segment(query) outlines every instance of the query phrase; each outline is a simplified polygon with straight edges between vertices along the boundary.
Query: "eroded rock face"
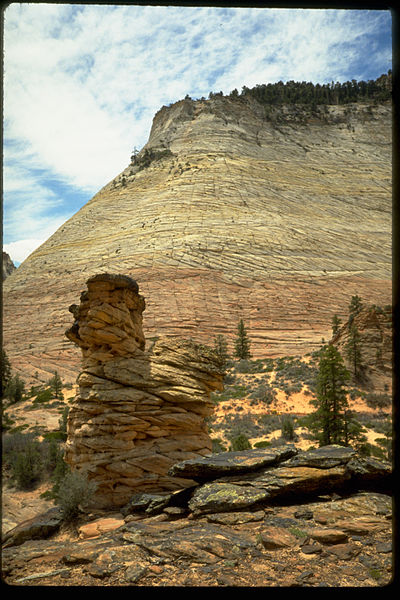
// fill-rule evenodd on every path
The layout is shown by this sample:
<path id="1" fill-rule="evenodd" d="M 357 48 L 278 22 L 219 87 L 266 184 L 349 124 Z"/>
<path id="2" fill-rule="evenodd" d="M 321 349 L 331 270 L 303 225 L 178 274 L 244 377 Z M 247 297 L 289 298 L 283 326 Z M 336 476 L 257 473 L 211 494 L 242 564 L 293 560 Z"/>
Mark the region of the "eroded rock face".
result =
<path id="1" fill-rule="evenodd" d="M 351 370 L 351 365 L 346 355 L 346 346 L 349 340 L 351 324 L 354 323 L 359 335 L 359 347 L 361 354 L 361 365 L 363 378 L 367 380 L 372 377 L 375 382 L 379 381 L 379 376 L 387 375 L 392 376 L 393 370 L 393 349 L 392 326 L 392 306 L 388 305 L 381 307 L 373 305 L 364 305 L 355 316 L 353 320 L 348 320 L 338 331 L 331 342 L 338 348 L 345 360 L 349 369 Z"/>
<path id="2" fill-rule="evenodd" d="M 3 251 L 2 258 L 3 271 L 2 272 L 2 279 L 3 281 L 16 270 L 16 268 L 12 261 L 10 257 L 7 253 Z"/>
<path id="3" fill-rule="evenodd" d="M 159 339 L 146 351 L 142 325 L 142 313 L 146 306 L 134 280 L 121 275 L 99 274 L 87 280 L 87 291 L 82 292 L 80 306 L 72 305 L 70 309 L 76 320 L 65 335 L 80 347 L 82 352 L 82 370 L 78 378 L 79 390 L 69 414 L 68 431 L 65 459 L 73 469 L 84 470 L 97 485 L 95 504 L 100 507 L 123 506 L 135 492 L 158 492 L 180 489 L 193 483 L 189 480 L 170 476 L 166 473 L 172 465 L 180 461 L 210 454 L 212 445 L 204 420 L 212 412 L 213 406 L 208 396 L 212 390 L 222 389 L 222 373 L 213 351 L 190 341 Z"/>

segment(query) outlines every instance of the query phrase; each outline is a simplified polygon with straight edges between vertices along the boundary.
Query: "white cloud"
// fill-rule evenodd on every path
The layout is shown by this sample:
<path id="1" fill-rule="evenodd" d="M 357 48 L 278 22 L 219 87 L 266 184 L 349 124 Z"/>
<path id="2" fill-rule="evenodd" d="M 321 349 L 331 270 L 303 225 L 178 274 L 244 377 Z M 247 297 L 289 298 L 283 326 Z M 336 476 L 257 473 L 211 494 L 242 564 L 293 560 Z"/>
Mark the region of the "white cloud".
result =
<path id="1" fill-rule="evenodd" d="M 133 146 L 142 147 L 147 141 L 153 117 L 161 106 L 183 98 L 187 93 L 193 97 L 208 96 L 209 91 L 229 93 L 233 88 L 290 79 L 324 82 L 340 79 L 365 78 L 367 66 L 374 65 L 377 77 L 390 66 L 390 39 L 384 48 L 380 37 L 388 28 L 390 19 L 386 11 L 340 11 L 159 6 L 39 4 L 15 4 L 10 5 L 5 12 L 4 49 L 4 130 L 6 243 L 15 243 L 20 239 L 43 239 L 43 234 L 25 236 L 22 231 L 48 232 L 61 217 L 69 218 L 71 210 L 61 195 L 54 192 L 54 180 L 76 189 L 76 196 L 91 195 L 127 166 Z M 367 58 L 371 43 L 375 43 L 373 58 Z M 29 202 L 36 204 L 36 210 L 29 207 Z M 53 180 L 52 186 L 45 176 Z"/>
<path id="2" fill-rule="evenodd" d="M 19 266 L 27 257 L 43 243 L 46 241 L 47 237 L 43 237 L 40 239 L 33 238 L 29 239 L 24 239 L 9 243 L 3 245 L 3 250 L 8 253 L 12 260 L 15 266 Z"/>

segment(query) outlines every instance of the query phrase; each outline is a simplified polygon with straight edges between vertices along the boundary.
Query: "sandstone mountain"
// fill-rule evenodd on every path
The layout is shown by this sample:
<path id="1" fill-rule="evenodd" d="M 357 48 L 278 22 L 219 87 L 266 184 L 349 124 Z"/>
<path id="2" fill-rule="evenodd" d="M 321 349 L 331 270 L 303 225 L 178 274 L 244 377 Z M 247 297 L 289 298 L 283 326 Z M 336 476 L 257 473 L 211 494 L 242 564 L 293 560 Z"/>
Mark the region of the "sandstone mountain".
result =
<path id="1" fill-rule="evenodd" d="M 26 380 L 36 372 L 39 379 L 46 380 L 56 368 L 66 381 L 74 381 L 79 369 L 79 352 L 63 334 L 69 324 L 65 308 L 74 301 L 89 277 L 102 272 L 127 275 L 136 280 L 148 304 L 142 318 L 146 339 L 162 334 L 212 344 L 216 334 L 226 335 L 232 351 L 238 321 L 242 317 L 248 329 L 253 357 L 301 354 L 319 347 L 322 337 L 330 338 L 332 315 L 345 316 L 351 296 L 357 294 L 367 303 L 383 306 L 391 303 L 391 102 L 346 104 L 312 108 L 295 106 L 272 106 L 268 113 L 256 100 L 215 96 L 207 100 L 183 100 L 157 111 L 148 142 L 124 170 L 109 183 L 25 261 L 4 283 L 4 344 L 12 365 Z"/>

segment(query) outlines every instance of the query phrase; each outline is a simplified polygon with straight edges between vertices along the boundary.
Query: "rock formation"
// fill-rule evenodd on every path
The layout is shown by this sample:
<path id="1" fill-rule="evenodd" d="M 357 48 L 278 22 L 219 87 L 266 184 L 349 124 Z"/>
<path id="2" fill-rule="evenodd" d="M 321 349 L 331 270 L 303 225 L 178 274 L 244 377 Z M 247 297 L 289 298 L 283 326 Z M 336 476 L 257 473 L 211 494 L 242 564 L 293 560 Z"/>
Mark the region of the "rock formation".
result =
<path id="1" fill-rule="evenodd" d="M 80 305 L 71 305 L 70 310 L 76 319 L 73 325 L 66 333 L 67 337 L 81 348 L 82 354 L 82 370 L 78 378 L 79 390 L 69 413 L 65 460 L 74 469 L 84 471 L 97 486 L 94 502 L 97 507 L 116 507 L 124 505 L 134 492 L 174 490 L 191 484 L 190 480 L 171 477 L 166 473 L 173 464 L 182 460 L 210 454 L 212 445 L 204 420 L 214 409 L 209 397 L 211 390 L 222 389 L 222 373 L 213 352 L 194 342 L 159 338 L 146 350 L 142 324 L 142 313 L 145 308 L 144 298 L 138 293 L 138 284 L 129 277 L 109 274 L 98 274 L 87 280 L 87 290 L 81 294 Z"/>
<path id="2" fill-rule="evenodd" d="M 354 324 L 359 335 L 359 348 L 361 355 L 362 381 L 369 382 L 372 378 L 378 388 L 379 383 L 379 379 L 390 380 L 393 371 L 392 306 L 379 307 L 371 305 L 363 305 L 360 310 L 353 319 L 349 320 L 341 327 L 333 338 L 332 343 L 336 346 L 343 357 L 350 371 L 352 367 L 346 355 L 346 349 L 349 339 L 351 324 Z"/>
<path id="3" fill-rule="evenodd" d="M 2 279 L 3 281 L 16 270 L 16 268 L 10 257 L 7 253 L 3 251 L 2 256 L 2 266 L 3 264 Z"/>
<path id="4" fill-rule="evenodd" d="M 119 513 L 100 515 L 79 527 L 80 540 L 56 536 L 62 524 L 61 510 L 57 508 L 17 526 L 5 535 L 2 558 L 5 578 L 10 585 L 107 585 L 120 586 L 132 584 L 151 586 L 271 586 L 368 587 L 388 584 L 392 576 L 392 527 L 391 468 L 388 463 L 360 455 L 349 447 L 328 446 L 303 452 L 289 445 L 278 449 L 249 450 L 242 452 L 227 452 L 208 457 L 187 460 L 172 467 L 171 476 L 193 478 L 197 483 L 183 494 L 136 494 Z"/>
<path id="5" fill-rule="evenodd" d="M 272 106 L 269 115 L 257 101 L 216 96 L 208 100 L 183 100 L 160 110 L 154 118 L 148 142 L 127 167 L 88 202 L 22 264 L 4 286 L 4 344 L 14 369 L 25 378 L 36 371 L 44 382 L 57 370 L 65 380 L 74 381 L 80 356 L 63 336 L 66 326 L 65 303 L 72 303 L 89 276 L 102 272 L 125 273 L 136 280 L 148 302 L 143 324 L 149 337 L 164 334 L 210 344 L 218 333 L 226 336 L 231 352 L 239 319 L 246 321 L 254 358 L 305 353 L 319 348 L 322 337 L 329 338 L 333 313 L 344 319 L 351 296 L 358 294 L 367 302 L 383 306 L 391 302 L 392 259 L 391 254 L 392 175 L 391 144 L 392 120 L 390 103 L 363 103 L 321 107 L 313 112 L 303 106 Z"/>

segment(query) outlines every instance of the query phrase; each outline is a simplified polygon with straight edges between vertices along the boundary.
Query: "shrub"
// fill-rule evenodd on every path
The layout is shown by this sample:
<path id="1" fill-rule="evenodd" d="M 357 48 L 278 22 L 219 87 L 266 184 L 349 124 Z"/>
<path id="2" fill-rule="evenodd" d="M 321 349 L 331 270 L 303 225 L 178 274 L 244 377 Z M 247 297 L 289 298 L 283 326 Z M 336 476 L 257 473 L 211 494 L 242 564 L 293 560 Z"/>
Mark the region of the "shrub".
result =
<path id="1" fill-rule="evenodd" d="M 53 393 L 51 389 L 49 388 L 45 388 L 40 391 L 36 396 L 33 401 L 34 405 L 48 402 L 53 399 Z"/>
<path id="2" fill-rule="evenodd" d="M 245 374 L 250 373 L 252 372 L 252 368 L 251 363 L 250 361 L 244 358 L 242 358 L 237 362 L 236 366 L 236 370 L 238 373 Z"/>
<path id="3" fill-rule="evenodd" d="M 288 415 L 284 415 L 282 418 L 281 431 L 281 437 L 287 440 L 294 440 L 295 437 L 294 424 L 292 417 Z"/>
<path id="4" fill-rule="evenodd" d="M 255 448 L 263 448 L 270 447 L 272 445 L 271 442 L 267 441 L 259 441 L 260 442 L 256 442 L 254 445 Z"/>
<path id="5" fill-rule="evenodd" d="M 18 489 L 25 490 L 32 489 L 37 482 L 41 479 L 43 471 L 43 463 L 39 441 L 34 440 L 30 440 L 26 445 L 23 452 L 15 453 L 12 458 L 11 465 L 12 477 Z"/>
<path id="6" fill-rule="evenodd" d="M 250 398 L 262 401 L 268 404 L 272 403 L 276 398 L 276 391 L 267 383 L 262 382 L 255 390 L 255 391 L 250 394 Z"/>
<path id="7" fill-rule="evenodd" d="M 216 403 L 233 399 L 238 399 L 242 398 L 246 396 L 247 392 L 246 387 L 238 385 L 234 385 L 232 386 L 225 386 L 225 389 L 221 392 L 213 392 L 211 395 L 212 400 Z"/>
<path id="8" fill-rule="evenodd" d="M 392 399 L 390 395 L 386 394 L 368 393 L 365 398 L 368 406 L 374 409 L 388 407 L 392 404 Z"/>
<path id="9" fill-rule="evenodd" d="M 216 454 L 219 453 L 224 452 L 227 450 L 225 446 L 223 445 L 222 441 L 218 438 L 212 440 L 212 453 Z"/>
<path id="10" fill-rule="evenodd" d="M 6 433 L 3 438 L 3 465 L 10 470 L 11 477 L 17 488 L 23 490 L 28 490 L 33 488 L 36 484 L 55 472 L 58 468 L 59 462 L 63 460 L 63 451 L 56 436 L 57 432 L 46 434 L 43 442 L 39 442 L 32 432 L 24 433 L 18 431 L 14 433 Z"/>
<path id="11" fill-rule="evenodd" d="M 72 521 L 77 517 L 83 508 L 87 506 L 93 496 L 97 486 L 94 482 L 89 482 L 86 475 L 76 471 L 74 472 L 68 472 L 60 483 L 56 499 L 56 503 L 61 507 L 62 516 L 65 521 Z"/>
<path id="12" fill-rule="evenodd" d="M 237 451 L 246 450 L 251 448 L 251 445 L 247 437 L 242 433 L 240 434 L 239 434 L 235 437 L 231 439 L 231 444 L 230 449 L 233 451 Z"/>

